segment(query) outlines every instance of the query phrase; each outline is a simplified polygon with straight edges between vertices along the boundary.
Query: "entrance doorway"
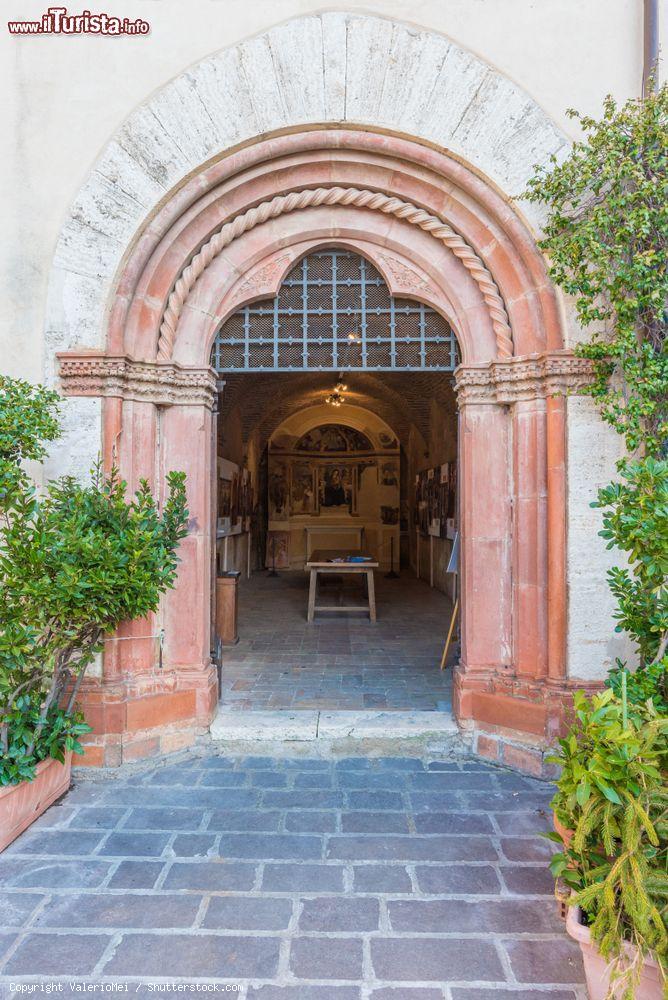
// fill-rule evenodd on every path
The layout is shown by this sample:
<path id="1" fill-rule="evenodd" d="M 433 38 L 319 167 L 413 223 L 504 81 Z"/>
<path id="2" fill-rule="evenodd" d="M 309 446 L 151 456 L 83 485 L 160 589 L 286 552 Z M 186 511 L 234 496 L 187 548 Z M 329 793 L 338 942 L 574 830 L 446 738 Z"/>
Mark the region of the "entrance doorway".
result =
<path id="1" fill-rule="evenodd" d="M 225 710 L 307 709 L 342 710 L 451 711 L 450 672 L 439 667 L 458 589 L 452 554 L 458 521 L 457 478 L 457 412 L 451 372 L 460 360 L 456 337 L 444 316 L 417 299 L 393 297 L 379 270 L 361 255 L 335 246 L 310 253 L 289 269 L 274 298 L 244 304 L 220 327 L 212 351 L 212 363 L 224 383 L 218 398 L 216 488 L 216 560 L 218 573 L 240 573 L 238 593 L 238 643 L 221 649 L 221 702 Z M 321 556 L 326 560 L 367 558 L 375 568 L 378 620 L 358 609 L 367 601 L 362 589 L 365 573 L 330 572 L 320 575 L 320 595 L 312 623 L 307 618 L 309 562 Z"/>

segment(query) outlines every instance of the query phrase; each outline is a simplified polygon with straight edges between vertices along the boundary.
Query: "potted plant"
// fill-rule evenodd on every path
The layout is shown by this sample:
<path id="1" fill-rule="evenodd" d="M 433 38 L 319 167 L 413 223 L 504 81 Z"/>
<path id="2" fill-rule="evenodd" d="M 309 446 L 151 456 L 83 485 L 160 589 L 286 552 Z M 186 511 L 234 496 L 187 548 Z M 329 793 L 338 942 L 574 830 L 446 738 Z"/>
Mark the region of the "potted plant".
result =
<path id="1" fill-rule="evenodd" d="M 90 730 L 75 706 L 85 669 L 102 649 L 105 634 L 114 631 L 121 621 L 142 617 L 158 608 L 160 596 L 176 579 L 178 542 L 186 533 L 185 479 L 182 473 L 169 473 L 166 499 L 160 512 L 145 481 L 130 500 L 126 496 L 126 486 L 114 470 L 106 477 L 98 466 L 85 485 L 68 476 L 46 484 L 38 493 L 22 463 L 45 458 L 46 444 L 59 434 L 57 393 L 0 375 L 0 678 L 0 851 L 68 787 L 71 753 L 81 752 L 80 737 Z"/>
<path id="2" fill-rule="evenodd" d="M 552 859 L 550 870 L 572 890 L 566 930 L 580 943 L 590 997 L 594 1000 L 612 997 L 658 998 L 668 963 L 668 717 L 658 714 L 651 698 L 643 704 L 628 702 L 624 684 L 621 699 L 610 689 L 588 698 L 580 691 L 574 698 L 575 720 L 552 761 L 560 765 L 561 773 L 552 805 L 556 815 L 572 832 L 572 837 Z M 550 834 L 553 841 L 562 842 L 558 834 Z"/>

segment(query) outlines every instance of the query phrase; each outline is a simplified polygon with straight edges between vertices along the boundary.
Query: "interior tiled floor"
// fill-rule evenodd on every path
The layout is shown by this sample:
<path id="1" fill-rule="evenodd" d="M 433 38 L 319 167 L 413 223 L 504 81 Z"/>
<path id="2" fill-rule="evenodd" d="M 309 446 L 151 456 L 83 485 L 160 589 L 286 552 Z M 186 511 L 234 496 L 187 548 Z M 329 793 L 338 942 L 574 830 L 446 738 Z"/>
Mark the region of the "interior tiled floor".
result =
<path id="1" fill-rule="evenodd" d="M 260 572 L 239 584 L 239 644 L 223 650 L 221 702 L 226 709 L 253 710 L 282 709 L 451 711 L 451 669 L 438 670 L 452 608 L 447 596 L 405 573 L 400 579 L 387 580 L 383 574 L 376 574 L 377 622 L 373 625 L 364 614 L 318 614 L 312 624 L 306 622 L 308 583 L 307 573 L 288 572 L 272 578 Z M 361 581 L 332 576 L 318 585 L 327 589 L 327 604 L 359 604 Z M 448 661 L 451 665 L 456 655 L 452 646 Z"/>

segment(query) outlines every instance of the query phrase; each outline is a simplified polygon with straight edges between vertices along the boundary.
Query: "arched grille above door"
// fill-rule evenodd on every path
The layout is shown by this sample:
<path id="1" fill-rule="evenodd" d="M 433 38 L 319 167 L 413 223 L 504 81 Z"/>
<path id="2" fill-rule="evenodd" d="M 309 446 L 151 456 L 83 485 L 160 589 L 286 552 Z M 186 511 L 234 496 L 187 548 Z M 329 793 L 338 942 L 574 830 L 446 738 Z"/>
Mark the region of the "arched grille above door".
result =
<path id="1" fill-rule="evenodd" d="M 217 371 L 376 370 L 429 370 L 452 371 L 460 361 L 456 338 L 449 324 L 439 313 L 422 303 L 392 296 L 381 274 L 363 257 L 349 251 L 328 249 L 305 256 L 288 274 L 274 299 L 257 302 L 241 308 L 226 321 L 217 334 L 211 354 L 211 364 Z"/>

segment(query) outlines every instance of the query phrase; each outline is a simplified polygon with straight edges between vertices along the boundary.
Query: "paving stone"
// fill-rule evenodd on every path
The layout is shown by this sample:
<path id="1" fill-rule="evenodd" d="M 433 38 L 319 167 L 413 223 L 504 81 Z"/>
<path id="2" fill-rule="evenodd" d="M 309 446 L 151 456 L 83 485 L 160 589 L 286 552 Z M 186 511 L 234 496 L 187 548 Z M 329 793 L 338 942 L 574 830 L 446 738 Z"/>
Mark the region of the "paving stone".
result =
<path id="1" fill-rule="evenodd" d="M 169 976 L 207 978 L 255 978 L 268 979 L 276 976 L 281 938 L 263 936 L 247 937 L 200 934 L 173 934 L 162 936 L 139 934 L 124 936 L 104 969 L 104 975 L 140 975 L 152 977 Z"/>
<path id="2" fill-rule="evenodd" d="M 258 805 L 260 790 L 247 788 L 183 787 L 135 787 L 122 785 L 109 788 L 105 794 L 105 802 L 112 805 L 119 805 L 147 807 L 167 807 L 174 806 L 194 809 L 199 808 L 211 809 L 222 808 L 233 810 L 252 808 Z"/>
<path id="3" fill-rule="evenodd" d="M 364 791 L 359 791 L 347 792 L 348 807 L 352 809 L 384 810 L 395 811 L 400 811 L 404 809 L 404 801 L 401 793 L 381 790 L 376 790 Z"/>
<path id="4" fill-rule="evenodd" d="M 374 762 L 376 766 L 382 769 L 388 769 L 392 771 L 424 771 L 424 765 L 420 758 L 392 757 L 382 757 L 376 759 Z"/>
<path id="5" fill-rule="evenodd" d="M 549 870 L 545 865 L 537 866 L 522 865 L 513 867 L 501 866 L 499 870 L 506 887 L 510 893 L 520 895 L 541 895 L 554 896 L 554 880 Z"/>
<path id="6" fill-rule="evenodd" d="M 217 769 L 204 772 L 201 779 L 200 786 L 205 787 L 230 788 L 243 786 L 248 784 L 249 780 L 249 775 L 242 771 L 235 771 L 219 770 Z M 253 781 L 252 783 L 258 783 Z M 265 774 L 265 772 L 260 773 Z"/>
<path id="7" fill-rule="evenodd" d="M 369 994 L 370 1000 L 442 1000 L 443 994 L 440 989 L 422 988 L 385 987 L 377 990 L 374 990 Z"/>
<path id="8" fill-rule="evenodd" d="M 117 826 L 127 811 L 125 807 L 93 806 L 81 806 L 76 811 L 71 821 L 68 825 L 68 829 L 97 829 L 110 830 Z"/>
<path id="9" fill-rule="evenodd" d="M 29 831 L 20 836 L 5 852 L 5 857 L 10 857 L 14 855 L 45 855 L 49 856 L 58 855 L 83 856 L 91 854 L 101 842 L 103 835 L 99 832 L 74 831 L 65 829 L 35 832 Z"/>
<path id="10" fill-rule="evenodd" d="M 197 914 L 201 897 L 170 894 L 151 895 L 112 893 L 68 894 L 48 905 L 36 921 L 36 926 L 80 928 L 186 928 L 192 925 Z"/>
<path id="11" fill-rule="evenodd" d="M 237 759 L 237 765 L 241 770 L 250 769 L 261 769 L 263 770 L 275 768 L 279 765 L 277 758 L 266 756 L 248 756 Z"/>
<path id="12" fill-rule="evenodd" d="M 524 812 L 496 813 L 494 819 L 503 834 L 519 836 L 553 830 L 551 814 L 544 810 L 535 810 Z"/>
<path id="13" fill-rule="evenodd" d="M 284 760 L 284 767 L 289 771 L 329 771 L 331 766 L 329 761 L 318 759 L 310 759 L 297 758 Z"/>
<path id="14" fill-rule="evenodd" d="M 213 833 L 203 833 L 201 834 L 180 834 L 175 837 L 171 849 L 171 853 L 177 857 L 204 857 L 210 854 L 218 854 L 215 850 L 216 844 L 216 835 Z"/>
<path id="15" fill-rule="evenodd" d="M 339 897 L 322 897 L 304 900 L 299 921 L 300 930 L 312 932 L 361 931 L 377 930 L 379 925 L 379 900 L 368 898 L 355 899 Z"/>
<path id="16" fill-rule="evenodd" d="M 498 894 L 501 890 L 501 884 L 495 868 L 483 865 L 439 865 L 437 866 L 417 866 L 416 871 L 417 880 L 420 890 L 427 894 Z"/>
<path id="17" fill-rule="evenodd" d="M 334 865 L 294 864 L 267 864 L 264 869 L 262 887 L 263 891 L 314 892 L 343 892 L 343 867 Z"/>
<path id="18" fill-rule="evenodd" d="M 238 930 L 262 930 L 269 931 L 287 929 L 292 915 L 292 901 L 288 899 L 266 897 L 227 896 L 211 898 L 202 926 L 208 928 Z"/>
<path id="19" fill-rule="evenodd" d="M 548 864 L 551 857 L 558 848 L 554 843 L 538 836 L 528 837 L 501 838 L 500 843 L 502 853 L 507 860 L 515 862 L 534 862 L 543 860 Z"/>
<path id="20" fill-rule="evenodd" d="M 43 829 L 50 829 L 56 827 L 70 826 L 70 821 L 77 812 L 76 806 L 66 806 L 59 804 L 55 804 L 50 807 L 30 825 L 31 832 Z"/>
<path id="21" fill-rule="evenodd" d="M 400 860 L 467 861 L 492 862 L 497 860 L 497 854 L 490 838 L 481 837 L 464 837 L 432 836 L 428 837 L 376 836 L 334 836 L 329 839 L 326 856 L 333 859 L 360 860 Z"/>
<path id="22" fill-rule="evenodd" d="M 473 989 L 450 987 L 452 1000 L 542 1000 L 576 1000 L 576 995 L 573 991 L 555 990 L 528 991 L 519 987 L 510 989 L 490 990 L 477 988 Z"/>
<path id="23" fill-rule="evenodd" d="M 174 862 L 167 873 L 163 886 L 166 889 L 186 889 L 210 891 L 249 890 L 253 887 L 255 876 L 255 866 L 246 864 L 227 863 L 221 860 L 214 860 L 203 862 Z"/>
<path id="24" fill-rule="evenodd" d="M 113 856 L 117 857 L 130 856 L 156 857 L 162 854 L 170 839 L 170 834 L 166 832 L 139 833 L 132 831 L 117 831 L 110 834 L 98 852 L 99 856 Z"/>
<path id="25" fill-rule="evenodd" d="M 462 803 L 465 808 L 488 812 L 524 810 L 539 807 L 548 806 L 553 793 L 548 792 L 544 793 L 524 791 L 495 792 L 480 790 L 471 790 L 461 789 L 460 794 Z"/>
<path id="26" fill-rule="evenodd" d="M 259 987 L 250 986 L 247 993 L 247 1000 L 359 1000 L 360 994 L 357 987 L 345 986 L 321 985 L 315 986 L 302 985 L 292 986 L 279 986 L 267 985 Z"/>
<path id="27" fill-rule="evenodd" d="M 467 933 L 488 932 L 508 934 L 533 932 L 540 933 L 558 932 L 561 928 L 555 907 L 546 908 L 541 901 L 525 901 L 520 905 L 514 900 L 482 900 L 471 902 L 460 900 L 445 899 L 441 900 L 404 900 L 388 902 L 388 913 L 392 930 L 406 932 L 435 932 L 456 930 Z"/>
<path id="28" fill-rule="evenodd" d="M 371 758 L 363 757 L 355 757 L 351 758 L 345 758 L 340 760 L 335 763 L 336 772 L 352 770 L 369 770 L 373 765 L 373 761 Z"/>
<path id="29" fill-rule="evenodd" d="M 309 937 L 292 940 L 290 954 L 290 968 L 295 976 L 305 979 L 361 980 L 363 975 L 362 962 L 362 941 L 358 938 L 330 938 Z"/>
<path id="30" fill-rule="evenodd" d="M 410 877 L 404 867 L 396 865 L 388 865 L 384 864 L 374 865 L 369 864 L 354 868 L 354 888 L 355 892 L 376 893 L 401 893 L 412 892 L 412 885 Z"/>
<path id="31" fill-rule="evenodd" d="M 50 861 L 22 858 L 0 858 L 0 887 L 51 888 L 81 888 L 98 886 L 107 876 L 113 866 L 111 862 L 92 860 L 75 860 Z"/>
<path id="32" fill-rule="evenodd" d="M 122 830 L 167 830 L 171 831 L 178 830 L 198 830 L 204 815 L 204 811 L 175 807 L 169 809 L 151 808 L 134 808 L 122 825 Z"/>
<path id="33" fill-rule="evenodd" d="M 426 813 L 416 814 L 414 821 L 417 832 L 423 834 L 439 833 L 444 834 L 491 834 L 495 832 L 489 817 L 483 814 L 447 812 L 445 813 Z"/>
<path id="34" fill-rule="evenodd" d="M 580 948 L 578 944 L 565 937 L 547 941 L 524 939 L 504 942 L 514 976 L 520 983 L 570 983 L 577 984 L 582 982 L 584 978 Z"/>
<path id="35" fill-rule="evenodd" d="M 461 812 L 463 807 L 463 803 L 456 792 L 430 793 L 410 791 L 409 799 L 413 813 L 431 812 L 442 813 L 450 811 L 455 812 Z"/>
<path id="36" fill-rule="evenodd" d="M 411 774 L 409 778 L 411 788 L 420 791 L 444 792 L 462 790 L 493 790 L 495 786 L 493 776 L 487 773 L 463 771 L 459 772 L 428 772 Z"/>
<path id="37" fill-rule="evenodd" d="M 0 932 L 0 968 L 1 968 L 3 959 L 18 937 L 15 933 Z"/>
<path id="38" fill-rule="evenodd" d="M 360 790 L 370 791 L 376 789 L 389 791 L 407 787 L 409 777 L 404 773 L 396 773 L 385 771 L 379 773 L 354 771 L 343 771 L 337 775 L 338 786 L 343 789 Z"/>
<path id="39" fill-rule="evenodd" d="M 402 937 L 398 938 L 375 938 L 370 941 L 372 966 L 378 979 L 400 982 L 445 982 L 450 981 L 493 982 L 504 981 L 505 977 L 501 963 L 493 944 L 479 939 L 457 938 Z"/>
<path id="40" fill-rule="evenodd" d="M 321 789 L 326 790 L 331 789 L 333 781 L 333 777 L 330 772 L 316 771 L 311 772 L 297 772 L 294 776 L 294 789 Z"/>
<path id="41" fill-rule="evenodd" d="M 153 888 L 157 879 L 164 867 L 164 863 L 160 861 L 132 860 L 124 860 L 120 864 L 108 884 L 110 888 L 145 889 Z"/>
<path id="42" fill-rule="evenodd" d="M 221 838 L 219 851 L 222 857 L 239 858 L 248 858 L 260 860 L 270 860 L 295 859 L 314 860 L 322 857 L 322 839 L 314 836 L 293 834 L 232 834 L 224 833 Z"/>
<path id="43" fill-rule="evenodd" d="M 277 811 L 259 810 L 214 810 L 207 825 L 207 831 L 220 832 L 225 831 L 254 832 L 278 832 L 281 816 L 281 812 Z"/>
<path id="44" fill-rule="evenodd" d="M 42 894 L 3 892 L 0 902 L 0 924 L 3 928 L 23 926 L 40 903 L 49 897 Z"/>
<path id="45" fill-rule="evenodd" d="M 250 780 L 252 785 L 262 788 L 282 788 L 287 787 L 288 779 L 287 773 L 276 771 L 255 770 L 250 772 Z"/>
<path id="46" fill-rule="evenodd" d="M 111 935 L 91 934 L 69 934 L 42 933 L 28 935 L 20 944 L 3 969 L 4 975 L 28 975 L 33 977 L 37 975 L 85 975 L 91 973 L 102 956 L 111 939 Z"/>
<path id="47" fill-rule="evenodd" d="M 358 812 L 342 813 L 341 820 L 341 828 L 343 833 L 395 833 L 400 834 L 409 832 L 408 819 L 405 813 L 396 812 L 374 812 L 356 811 Z"/>
<path id="48" fill-rule="evenodd" d="M 285 821 L 285 829 L 291 832 L 301 832 L 326 833 L 335 832 L 337 827 L 337 813 L 333 811 L 287 811 Z"/>
<path id="49" fill-rule="evenodd" d="M 462 767 L 461 763 L 457 761 L 433 761 L 428 763 L 427 768 L 428 771 L 461 771 Z"/>
<path id="50" fill-rule="evenodd" d="M 344 807 L 344 792 L 333 790 L 304 789 L 302 790 L 268 790 L 263 793 L 263 806 L 270 808 L 327 809 Z"/>

